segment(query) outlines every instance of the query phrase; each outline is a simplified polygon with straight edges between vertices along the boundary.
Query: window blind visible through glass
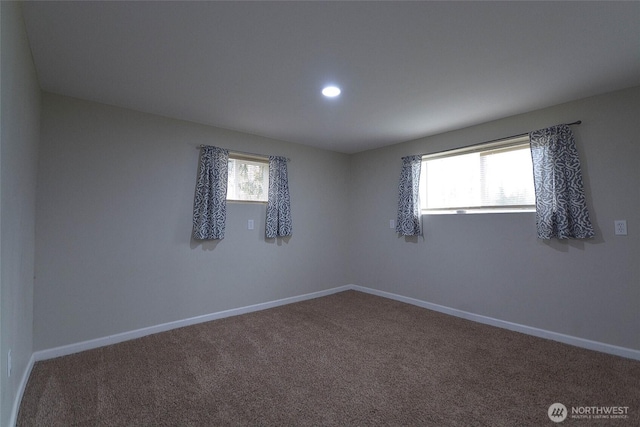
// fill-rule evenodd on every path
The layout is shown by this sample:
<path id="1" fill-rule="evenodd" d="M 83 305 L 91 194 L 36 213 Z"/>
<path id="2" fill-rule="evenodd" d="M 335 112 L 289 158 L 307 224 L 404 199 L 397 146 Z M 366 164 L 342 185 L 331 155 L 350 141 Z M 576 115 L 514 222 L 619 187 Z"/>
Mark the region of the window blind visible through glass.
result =
<path id="1" fill-rule="evenodd" d="M 531 155 L 528 145 L 516 148 L 501 149 L 480 153 L 482 192 L 481 206 L 511 206 L 534 205 L 535 201 Z"/>

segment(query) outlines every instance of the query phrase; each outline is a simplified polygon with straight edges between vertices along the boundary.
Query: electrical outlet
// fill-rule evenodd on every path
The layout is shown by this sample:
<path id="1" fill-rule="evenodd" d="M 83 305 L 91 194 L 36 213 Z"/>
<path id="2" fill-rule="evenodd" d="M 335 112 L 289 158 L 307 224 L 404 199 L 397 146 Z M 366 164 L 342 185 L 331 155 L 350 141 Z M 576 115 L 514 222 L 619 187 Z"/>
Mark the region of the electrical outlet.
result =
<path id="1" fill-rule="evenodd" d="M 9 377 L 11 376 L 12 366 L 12 352 L 11 348 L 8 352 L 7 361 L 7 376 Z"/>
<path id="2" fill-rule="evenodd" d="M 627 235 L 627 224 L 626 220 L 616 220 L 614 221 L 615 235 Z"/>
<path id="3" fill-rule="evenodd" d="M 254 220 L 250 219 L 249 221 L 248 219 L 248 228 L 249 230 L 253 230 L 254 228 Z"/>
<path id="4" fill-rule="evenodd" d="M 391 229 L 395 229 L 395 220 L 391 219 L 389 222 L 389 228 Z"/>

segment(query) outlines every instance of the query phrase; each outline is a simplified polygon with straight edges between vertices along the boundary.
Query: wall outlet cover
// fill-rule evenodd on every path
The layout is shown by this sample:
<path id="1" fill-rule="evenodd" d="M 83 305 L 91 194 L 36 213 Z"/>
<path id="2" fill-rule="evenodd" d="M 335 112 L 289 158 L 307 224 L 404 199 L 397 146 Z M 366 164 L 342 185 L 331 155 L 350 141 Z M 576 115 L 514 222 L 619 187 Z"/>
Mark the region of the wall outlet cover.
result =
<path id="1" fill-rule="evenodd" d="M 627 235 L 627 224 L 626 220 L 615 220 L 614 223 L 614 229 L 615 235 Z"/>

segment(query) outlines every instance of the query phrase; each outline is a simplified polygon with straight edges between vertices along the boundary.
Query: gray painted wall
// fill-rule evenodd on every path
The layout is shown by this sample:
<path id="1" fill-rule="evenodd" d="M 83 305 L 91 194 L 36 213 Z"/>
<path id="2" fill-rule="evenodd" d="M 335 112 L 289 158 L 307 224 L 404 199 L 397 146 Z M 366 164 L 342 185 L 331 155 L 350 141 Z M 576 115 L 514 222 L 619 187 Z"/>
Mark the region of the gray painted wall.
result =
<path id="1" fill-rule="evenodd" d="M 456 131 L 357 154 L 351 158 L 351 191 L 352 197 L 349 278 L 352 283 L 398 294 L 506 321 L 634 349 L 640 349 L 640 178 L 640 88 L 632 88 Z M 579 119 L 584 123 L 573 129 L 581 158 L 587 201 L 598 237 L 588 241 L 541 241 L 536 238 L 535 213 L 423 216 L 424 238 L 412 239 L 399 238 L 389 227 L 389 220 L 396 217 L 398 181 L 402 156 L 451 149 Z M 627 219 L 629 236 L 614 236 L 614 219 Z"/>
<path id="2" fill-rule="evenodd" d="M 346 284 L 348 196 L 348 156 L 304 146 L 44 93 L 43 99 L 37 211 L 34 349 L 41 350 L 187 318 L 332 288 Z M 200 143 L 268 155 L 282 155 L 290 158 L 289 173 L 293 222 L 293 237 L 264 241 L 265 204 L 228 203 L 226 238 L 218 243 L 191 241 L 192 210 Z M 247 230 L 247 219 L 255 219 L 255 230 Z"/>
<path id="3" fill-rule="evenodd" d="M 27 368 L 32 352 L 33 291 L 37 148 L 40 108 L 40 90 L 30 52 L 19 3 L 1 1 L 0 5 L 1 23 L 1 95 L 0 170 L 0 318 L 0 426 L 8 425 L 20 382 Z M 7 377 L 7 352 L 12 351 L 12 377 Z"/>

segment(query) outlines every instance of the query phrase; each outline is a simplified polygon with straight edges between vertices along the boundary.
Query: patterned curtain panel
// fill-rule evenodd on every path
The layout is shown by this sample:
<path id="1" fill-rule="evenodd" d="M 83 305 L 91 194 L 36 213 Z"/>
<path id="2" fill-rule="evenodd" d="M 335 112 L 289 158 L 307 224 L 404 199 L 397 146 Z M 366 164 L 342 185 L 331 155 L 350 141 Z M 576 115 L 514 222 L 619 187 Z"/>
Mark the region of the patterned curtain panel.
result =
<path id="1" fill-rule="evenodd" d="M 286 236 L 292 235 L 292 225 L 290 203 L 290 197 L 288 184 L 287 163 L 287 158 L 275 156 L 269 156 L 269 182 L 268 199 L 266 215 L 266 238 L 272 238 Z"/>
<path id="2" fill-rule="evenodd" d="M 414 236 L 421 235 L 421 217 L 419 201 L 419 186 L 422 157 L 421 155 L 402 157 L 403 164 L 399 184 L 399 190 L 398 211 L 396 227 L 396 231 L 402 235 L 407 236 Z"/>
<path id="3" fill-rule="evenodd" d="M 529 133 L 533 164 L 536 201 L 536 218 L 538 238 L 544 239 L 557 238 L 561 239 L 576 238 L 590 238 L 594 236 L 594 231 L 589 217 L 584 194 L 580 163 L 572 131 L 568 125 L 563 124 Z"/>
<path id="4" fill-rule="evenodd" d="M 193 227 L 193 238 L 199 240 L 224 239 L 226 216 L 226 203 L 229 150 L 211 146 L 203 146 L 200 152 L 199 169 L 194 204 Z"/>

